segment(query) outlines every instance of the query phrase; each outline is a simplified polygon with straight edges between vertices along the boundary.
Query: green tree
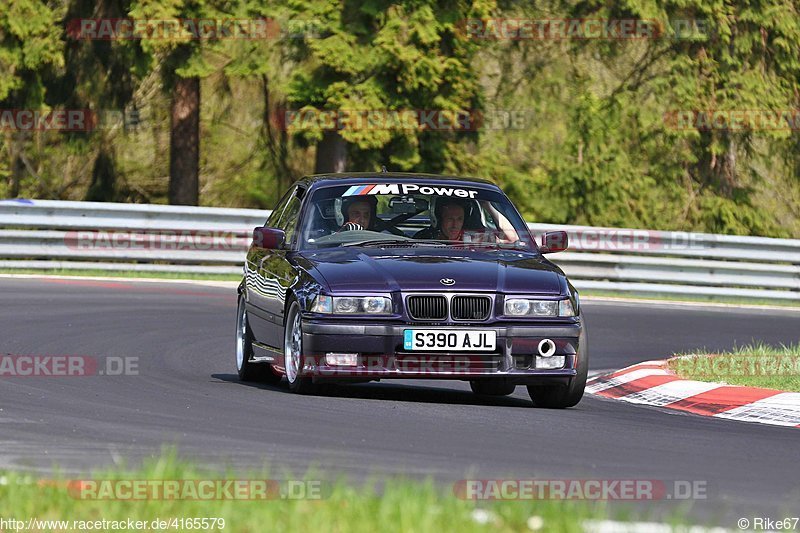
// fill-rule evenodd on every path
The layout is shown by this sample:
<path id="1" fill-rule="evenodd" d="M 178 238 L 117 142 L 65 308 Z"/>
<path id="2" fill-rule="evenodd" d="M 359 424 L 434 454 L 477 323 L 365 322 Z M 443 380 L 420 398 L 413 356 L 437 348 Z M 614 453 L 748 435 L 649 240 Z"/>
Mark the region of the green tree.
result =
<path id="1" fill-rule="evenodd" d="M 593 2 L 578 3 L 571 11 L 572 16 L 585 18 L 654 19 L 661 21 L 665 32 L 660 38 L 647 40 L 644 44 L 617 42 L 580 43 L 574 48 L 578 52 L 591 51 L 606 62 L 618 61 L 634 52 L 634 58 L 620 77 L 619 82 L 604 98 L 606 108 L 622 105 L 634 122 L 612 134 L 641 153 L 645 149 L 652 169 L 657 170 L 662 189 L 682 182 L 688 185 L 687 208 L 682 210 L 689 224 L 713 231 L 741 233 L 770 233 L 778 230 L 768 213 L 759 210 L 753 203 L 753 194 L 760 177 L 755 168 L 759 158 L 757 140 L 770 143 L 787 136 L 785 131 L 701 127 L 673 128 L 664 117 L 680 111 L 697 111 L 700 117 L 715 111 L 771 109 L 778 110 L 790 108 L 797 93 L 798 51 L 800 47 L 800 28 L 795 4 L 791 1 L 773 0 L 756 5 L 742 1 L 718 0 L 711 2 L 697 0 L 688 2 L 630 2 L 622 6 Z"/>
<path id="2" fill-rule="evenodd" d="M 297 43 L 296 58 L 299 66 L 295 71 L 289 88 L 288 103 L 299 109 L 324 111 L 397 110 L 440 110 L 469 113 L 481 109 L 481 93 L 479 77 L 472 63 L 479 45 L 458 29 L 465 19 L 487 17 L 495 6 L 493 1 L 424 2 L 414 1 L 386 2 L 375 0 L 339 3 L 333 0 L 315 0 L 308 2 L 291 1 L 289 5 L 297 19 L 316 23 L 317 34 L 308 36 Z M 301 135 L 317 145 L 315 172 L 343 171 L 349 158 L 353 168 L 366 169 L 385 164 L 402 169 L 441 171 L 453 165 L 453 153 L 457 144 L 472 136 L 463 133 L 406 129 L 372 129 L 355 126 L 350 122 L 336 131 L 313 125 L 303 128 Z"/>
<path id="3" fill-rule="evenodd" d="M 143 39 L 142 45 L 145 50 L 153 55 L 161 71 L 164 90 L 170 94 L 170 164 L 169 203 L 174 204 L 199 205 L 200 114 L 201 106 L 200 80 L 212 73 L 214 69 L 207 59 L 207 55 L 218 43 L 211 40 L 200 39 L 190 31 L 162 37 Z M 203 0 L 136 0 L 132 5 L 130 13 L 133 18 L 158 20 L 220 20 L 230 16 L 228 2 L 207 2 Z"/>
<path id="4" fill-rule="evenodd" d="M 60 4 L 43 2 L 38 0 L 0 0 L 0 88 L 0 109 L 41 109 L 46 103 L 45 80 L 55 75 L 64 62 L 60 39 L 59 22 L 62 16 Z M 0 141 L 0 148 L 6 152 L 5 164 L 0 165 L 0 177 L 7 177 L 9 184 L 7 194 L 13 197 L 19 196 L 21 182 L 27 173 L 38 179 L 32 164 L 26 152 L 26 147 L 33 134 L 8 130 Z"/>
<path id="5" fill-rule="evenodd" d="M 65 45 L 66 68 L 64 73 L 51 87 L 51 94 L 63 95 L 63 105 L 69 108 L 88 108 L 93 110 L 100 119 L 100 127 L 87 134 L 77 134 L 72 137 L 83 137 L 96 153 L 91 173 L 91 179 L 85 198 L 90 201 L 119 201 L 128 199 L 130 192 L 119 187 L 116 151 L 116 138 L 125 136 L 124 119 L 125 108 L 132 103 L 134 92 L 139 81 L 149 68 L 149 58 L 142 50 L 139 41 L 77 39 L 78 35 L 70 35 L 68 30 Z M 87 0 L 72 0 L 69 4 L 65 19 L 67 28 L 75 28 L 78 20 L 91 18 L 116 20 L 127 17 L 130 7 L 130 0 L 105 0 L 98 2 Z"/>

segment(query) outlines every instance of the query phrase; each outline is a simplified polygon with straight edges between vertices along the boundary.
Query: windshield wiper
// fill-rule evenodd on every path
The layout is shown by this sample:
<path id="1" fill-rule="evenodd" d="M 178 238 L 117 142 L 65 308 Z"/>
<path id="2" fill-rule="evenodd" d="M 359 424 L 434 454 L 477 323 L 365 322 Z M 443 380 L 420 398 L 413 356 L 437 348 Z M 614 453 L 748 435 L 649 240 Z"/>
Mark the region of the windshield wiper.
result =
<path id="1" fill-rule="evenodd" d="M 416 240 L 415 242 L 420 245 L 446 246 L 450 246 L 454 244 L 457 244 L 461 241 L 457 241 L 442 239 L 423 239 L 421 240 Z"/>
<path id="2" fill-rule="evenodd" d="M 480 242 L 464 243 L 467 245 L 477 247 L 490 247 L 502 249 L 522 249 L 527 247 L 527 242 L 519 240 L 514 242 Z"/>
<path id="3" fill-rule="evenodd" d="M 412 239 L 376 239 L 372 240 L 368 240 L 351 242 L 342 244 L 343 247 L 350 246 L 382 246 L 386 245 L 407 244 L 412 245 L 416 242 Z"/>
<path id="4" fill-rule="evenodd" d="M 425 246 L 434 246 L 438 247 L 445 246 L 450 246 L 457 243 L 457 241 L 426 239 L 422 240 L 418 239 L 409 238 L 405 239 L 385 239 L 358 241 L 342 244 L 342 246 L 374 246 L 378 247 L 383 246 L 395 246 L 399 247 L 406 246 L 410 247 Z"/>
<path id="5" fill-rule="evenodd" d="M 464 247 L 477 247 L 486 248 L 490 247 L 497 248 L 510 249 L 517 248 L 525 245 L 520 241 L 513 243 L 473 242 L 465 242 L 452 240 L 438 239 L 416 239 L 409 238 L 405 239 L 379 239 L 349 242 L 341 244 L 341 246 L 373 246 L 377 247 L 384 246 L 395 246 L 400 245 L 412 247 L 419 246 L 451 246 L 463 248 Z"/>

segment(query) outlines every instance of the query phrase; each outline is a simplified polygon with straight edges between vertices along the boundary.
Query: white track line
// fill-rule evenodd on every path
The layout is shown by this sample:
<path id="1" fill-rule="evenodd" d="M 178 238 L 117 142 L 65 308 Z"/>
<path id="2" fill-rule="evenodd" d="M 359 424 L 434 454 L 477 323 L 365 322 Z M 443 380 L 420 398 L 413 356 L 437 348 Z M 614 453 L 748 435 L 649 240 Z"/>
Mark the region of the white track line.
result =
<path id="1" fill-rule="evenodd" d="M 586 386 L 586 391 L 590 393 L 597 393 L 641 378 L 658 375 L 671 375 L 668 371 L 662 369 L 646 368 L 631 371 L 617 377 L 611 378 L 606 381 L 591 384 Z"/>
<path id="2" fill-rule="evenodd" d="M 715 383 L 700 382 L 681 380 L 666 383 L 635 393 L 621 397 L 620 399 L 632 403 L 645 404 L 657 406 L 662 406 L 718 388 L 723 385 Z"/>
<path id="3" fill-rule="evenodd" d="M 800 393 L 782 393 L 717 414 L 712 416 L 719 418 L 753 422 L 765 422 L 772 425 L 789 426 L 800 426 Z"/>

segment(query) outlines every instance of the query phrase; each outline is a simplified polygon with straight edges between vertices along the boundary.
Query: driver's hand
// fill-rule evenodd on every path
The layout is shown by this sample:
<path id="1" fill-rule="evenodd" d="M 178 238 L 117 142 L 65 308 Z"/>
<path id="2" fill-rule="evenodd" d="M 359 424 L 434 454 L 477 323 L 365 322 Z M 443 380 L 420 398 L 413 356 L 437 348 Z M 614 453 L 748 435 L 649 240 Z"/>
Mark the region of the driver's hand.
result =
<path id="1" fill-rule="evenodd" d="M 347 222 L 340 228 L 339 232 L 350 231 L 363 230 L 363 228 L 360 224 L 353 222 Z"/>

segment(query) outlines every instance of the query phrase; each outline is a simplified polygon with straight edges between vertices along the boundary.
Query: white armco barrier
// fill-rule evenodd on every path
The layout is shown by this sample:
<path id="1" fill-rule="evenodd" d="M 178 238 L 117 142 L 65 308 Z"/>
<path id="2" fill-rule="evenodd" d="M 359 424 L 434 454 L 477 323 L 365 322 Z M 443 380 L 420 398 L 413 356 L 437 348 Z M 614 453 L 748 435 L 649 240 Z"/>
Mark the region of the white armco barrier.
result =
<path id="1" fill-rule="evenodd" d="M 59 269 L 226 274 L 240 272 L 253 227 L 263 225 L 269 214 L 266 210 L 37 200 L 0 200 L 0 269 Z M 578 289 L 659 295 L 703 295 L 800 301 L 800 240 L 581 226 L 561 226 L 531 223 L 530 227 L 537 241 L 544 232 L 560 229 L 570 233 L 569 251 L 547 256 L 563 269 Z"/>

